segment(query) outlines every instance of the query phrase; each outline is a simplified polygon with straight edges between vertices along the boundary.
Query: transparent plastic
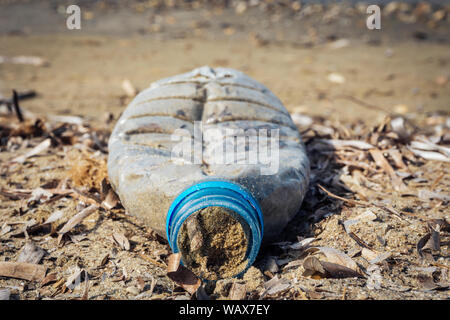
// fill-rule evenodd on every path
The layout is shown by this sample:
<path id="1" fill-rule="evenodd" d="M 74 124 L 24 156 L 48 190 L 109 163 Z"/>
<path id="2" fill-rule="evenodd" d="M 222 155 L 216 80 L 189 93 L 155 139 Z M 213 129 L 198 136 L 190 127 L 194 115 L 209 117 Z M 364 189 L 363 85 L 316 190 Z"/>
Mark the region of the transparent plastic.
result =
<path id="1" fill-rule="evenodd" d="M 207 181 L 227 181 L 243 188 L 256 201 L 263 218 L 263 232 L 262 243 L 273 241 L 298 211 L 306 192 L 309 178 L 309 162 L 299 133 L 288 112 L 278 98 L 263 85 L 238 71 L 226 68 L 212 68 L 205 66 L 187 73 L 157 81 L 136 96 L 120 117 L 110 138 L 109 145 L 108 173 L 112 184 L 128 213 L 138 216 L 163 237 L 168 238 L 166 226 L 168 214 L 175 199 L 187 189 Z M 278 145 L 271 145 L 269 152 L 264 157 L 261 147 L 253 149 L 249 133 L 275 140 Z M 233 153 L 232 161 L 223 161 L 223 154 L 227 154 L 227 150 Z M 230 135 L 248 137 L 243 139 L 227 139 Z M 180 148 L 181 141 L 187 142 Z M 249 161 L 249 157 L 254 159 L 259 161 Z"/>

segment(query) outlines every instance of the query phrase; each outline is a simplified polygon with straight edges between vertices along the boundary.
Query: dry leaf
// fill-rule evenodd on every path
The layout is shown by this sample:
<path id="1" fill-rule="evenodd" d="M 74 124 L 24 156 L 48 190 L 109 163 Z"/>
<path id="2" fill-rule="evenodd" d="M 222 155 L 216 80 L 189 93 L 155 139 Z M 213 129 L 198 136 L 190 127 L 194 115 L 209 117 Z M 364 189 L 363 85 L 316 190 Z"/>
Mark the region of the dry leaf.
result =
<path id="1" fill-rule="evenodd" d="M 52 213 L 43 224 L 50 224 L 60 219 L 64 216 L 64 212 L 60 210 L 57 210 Z"/>
<path id="2" fill-rule="evenodd" d="M 41 287 L 51 283 L 56 282 L 57 278 L 57 274 L 55 271 L 54 273 L 50 273 L 46 276 L 45 277 L 40 283 Z"/>
<path id="3" fill-rule="evenodd" d="M 418 279 L 426 290 L 445 290 L 449 288 L 449 285 L 444 283 L 436 282 L 435 281 L 433 277 L 428 275 L 420 275 L 419 274 Z"/>
<path id="4" fill-rule="evenodd" d="M 84 209 L 77 214 L 68 221 L 58 233 L 59 234 L 58 239 L 58 246 L 63 236 L 63 235 L 74 228 L 77 225 L 84 219 L 98 209 L 98 205 L 93 204 L 88 207 Z"/>
<path id="5" fill-rule="evenodd" d="M 353 270 L 358 273 L 362 273 L 357 265 L 349 256 L 342 252 L 336 249 L 328 247 L 312 247 L 305 252 L 310 253 L 314 253 L 315 255 L 320 254 L 325 257 L 325 261 L 341 265 Z"/>
<path id="6" fill-rule="evenodd" d="M 292 261 L 287 264 L 283 267 L 283 270 L 290 268 L 297 267 L 303 264 L 303 260 L 295 260 L 293 261 Z"/>
<path id="7" fill-rule="evenodd" d="M 405 191 L 407 188 L 400 177 L 397 175 L 380 150 L 376 149 L 370 149 L 369 152 L 376 163 L 380 168 L 381 168 L 390 176 L 394 189 L 398 191 Z"/>
<path id="8" fill-rule="evenodd" d="M 81 275 L 83 271 L 83 270 L 77 267 L 76 267 L 74 271 L 72 273 L 67 279 L 65 283 L 65 285 L 68 289 L 72 290 L 81 283 Z"/>
<path id="9" fill-rule="evenodd" d="M 121 249 L 128 251 L 130 250 L 130 244 L 127 238 L 121 233 L 114 233 L 112 236 L 114 242 L 118 244 Z"/>
<path id="10" fill-rule="evenodd" d="M 429 248 L 425 248 L 426 243 L 427 244 L 431 237 L 431 235 L 432 234 L 428 233 L 426 235 L 421 238 L 417 244 L 416 248 L 418 253 L 420 257 L 429 260 L 434 260 L 431 252 L 429 251 L 431 250 L 423 250 Z"/>
<path id="11" fill-rule="evenodd" d="M 375 265 L 372 265 L 367 268 L 367 272 L 369 276 L 367 280 L 366 285 L 369 290 L 379 290 L 382 288 L 381 285 L 383 279 L 381 274 L 381 270 L 379 266 Z"/>
<path id="12" fill-rule="evenodd" d="M 289 280 L 282 278 L 278 278 L 278 274 L 264 284 L 265 291 L 262 295 L 262 297 L 266 296 L 267 295 L 274 295 L 281 292 L 288 290 L 291 286 Z"/>
<path id="13" fill-rule="evenodd" d="M 41 188 L 37 188 L 32 191 L 31 196 L 27 201 L 27 203 L 32 203 L 30 202 L 37 203 L 41 202 L 41 199 L 46 200 L 50 199 L 53 195 L 54 194 L 45 189 Z"/>
<path id="14" fill-rule="evenodd" d="M 312 238 L 312 237 L 310 238 L 306 238 L 302 240 L 287 246 L 283 247 L 284 248 L 288 247 L 287 248 L 295 250 L 303 250 L 307 248 L 308 248 L 309 244 L 310 244 L 316 240 L 316 238 Z"/>
<path id="15" fill-rule="evenodd" d="M 181 257 L 181 253 L 170 254 L 167 270 L 167 276 L 178 285 L 184 289 L 191 294 L 195 293 L 201 284 L 201 280 L 191 271 L 184 266 L 180 265 Z"/>
<path id="16" fill-rule="evenodd" d="M 106 254 L 102 259 L 99 266 L 101 267 L 106 265 L 109 260 L 109 254 Z"/>
<path id="17" fill-rule="evenodd" d="M 17 262 L 22 262 L 34 264 L 38 264 L 41 260 L 45 253 L 45 251 L 31 241 L 28 241 L 24 246 L 21 251 L 17 259 Z"/>
<path id="18" fill-rule="evenodd" d="M 315 275 L 318 274 L 320 275 L 319 279 L 323 277 L 328 278 L 337 278 L 358 277 L 362 277 L 361 273 L 358 272 L 343 265 L 325 261 L 321 261 L 314 256 L 310 256 L 305 259 L 303 266 L 305 270 L 304 276 L 311 276 L 314 278 Z"/>

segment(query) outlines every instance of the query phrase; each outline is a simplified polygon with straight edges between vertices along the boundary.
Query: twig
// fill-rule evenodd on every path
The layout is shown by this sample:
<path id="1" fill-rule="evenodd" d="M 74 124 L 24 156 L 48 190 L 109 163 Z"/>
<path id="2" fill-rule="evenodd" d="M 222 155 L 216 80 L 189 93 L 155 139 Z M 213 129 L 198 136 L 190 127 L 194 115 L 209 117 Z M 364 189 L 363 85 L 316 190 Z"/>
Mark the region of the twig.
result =
<path id="1" fill-rule="evenodd" d="M 352 96 L 348 95 L 339 95 L 334 98 L 341 98 L 352 101 L 353 102 L 357 104 L 372 110 L 374 109 L 380 111 L 385 112 L 383 113 L 389 114 L 389 112 L 380 107 L 367 103 Z"/>
<path id="2" fill-rule="evenodd" d="M 37 96 L 36 92 L 33 90 L 28 90 L 30 91 L 26 91 L 17 93 L 17 99 L 19 100 L 23 100 L 35 97 Z M 8 107 L 12 105 L 14 100 L 13 98 L 9 98 L 7 99 L 0 99 L 0 105 L 4 104 L 8 106 Z"/>
<path id="3" fill-rule="evenodd" d="M 18 99 L 18 95 L 16 91 L 16 90 L 13 89 L 13 106 L 19 121 L 22 122 L 24 121 L 24 119 L 21 111 L 19 105 Z"/>
<path id="4" fill-rule="evenodd" d="M 360 205 L 364 206 L 365 205 L 364 203 L 349 199 L 344 198 L 336 195 L 332 193 L 323 187 L 322 185 L 318 184 L 318 187 L 322 190 L 329 196 L 333 198 L 335 198 L 342 201 L 349 203 L 353 205 Z"/>
<path id="5" fill-rule="evenodd" d="M 353 205 L 358 205 L 366 207 L 374 206 L 384 210 L 387 212 L 392 214 L 400 220 L 402 221 L 406 221 L 397 211 L 392 208 L 380 204 L 374 203 L 370 203 L 361 201 L 357 201 L 349 199 L 344 198 L 336 195 L 327 190 L 322 186 L 318 183 L 318 187 L 325 192 L 329 196 Z"/>
<path id="6" fill-rule="evenodd" d="M 168 267 L 162 263 L 159 262 L 154 259 L 151 258 L 141 253 L 138 254 L 142 257 L 140 258 L 142 258 L 147 261 L 162 268 L 166 269 Z"/>

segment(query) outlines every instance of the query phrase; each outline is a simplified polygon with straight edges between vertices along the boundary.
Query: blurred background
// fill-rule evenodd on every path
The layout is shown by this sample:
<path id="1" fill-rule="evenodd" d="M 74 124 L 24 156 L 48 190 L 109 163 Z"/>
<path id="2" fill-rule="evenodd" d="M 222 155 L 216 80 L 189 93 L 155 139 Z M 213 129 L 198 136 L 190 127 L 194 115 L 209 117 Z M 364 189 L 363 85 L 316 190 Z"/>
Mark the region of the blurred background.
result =
<path id="1" fill-rule="evenodd" d="M 132 97 L 123 89 L 124 83 L 132 86 L 131 93 L 147 87 L 152 81 L 205 65 L 231 67 L 243 71 L 269 87 L 282 101 L 292 113 L 324 116 L 330 119 L 354 121 L 360 119 L 370 122 L 377 122 L 390 112 L 421 115 L 429 112 L 449 110 L 450 91 L 448 86 L 450 55 L 450 1 L 310 1 L 272 0 L 231 1 L 174 0 L 122 1 L 76 1 L 81 10 L 81 30 L 70 30 L 66 27 L 67 9 L 74 1 L 0 1 L 0 63 L 0 93 L 9 97 L 13 88 L 19 90 L 35 90 L 37 97 L 23 102 L 22 106 L 37 114 L 79 115 L 96 122 L 107 112 L 117 117 Z M 381 9 L 381 30 L 369 30 L 366 26 L 368 4 L 378 4 Z M 13 57 L 34 57 L 36 60 L 14 63 Z"/>

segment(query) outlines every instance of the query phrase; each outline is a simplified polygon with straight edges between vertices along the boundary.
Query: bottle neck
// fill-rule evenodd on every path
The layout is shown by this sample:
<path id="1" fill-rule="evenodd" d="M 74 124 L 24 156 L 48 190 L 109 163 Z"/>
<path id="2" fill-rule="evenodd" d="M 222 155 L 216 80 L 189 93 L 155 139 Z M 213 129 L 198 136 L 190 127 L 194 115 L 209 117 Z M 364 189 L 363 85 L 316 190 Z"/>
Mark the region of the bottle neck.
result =
<path id="1" fill-rule="evenodd" d="M 177 196 L 169 209 L 166 220 L 166 232 L 168 241 L 171 248 L 174 253 L 179 252 L 177 241 L 179 232 L 183 224 L 188 217 L 202 209 L 209 207 L 223 207 L 232 211 L 241 217 L 238 220 L 241 224 L 247 235 L 247 245 L 248 243 L 246 258 L 248 262 L 246 268 L 242 273 L 254 263 L 262 241 L 263 231 L 263 216 L 259 204 L 249 192 L 240 186 L 234 183 L 226 181 L 206 181 L 194 185 L 190 187 Z"/>

